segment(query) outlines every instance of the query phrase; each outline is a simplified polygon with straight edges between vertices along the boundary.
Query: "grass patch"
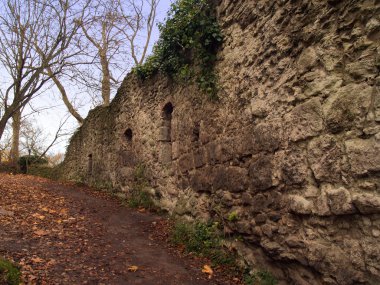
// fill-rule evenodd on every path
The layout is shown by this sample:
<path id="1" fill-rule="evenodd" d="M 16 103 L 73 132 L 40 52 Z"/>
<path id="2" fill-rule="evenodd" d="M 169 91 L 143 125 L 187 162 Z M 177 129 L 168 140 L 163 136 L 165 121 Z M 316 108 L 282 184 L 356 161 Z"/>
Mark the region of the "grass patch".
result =
<path id="1" fill-rule="evenodd" d="M 223 266 L 224 269 L 236 275 L 244 276 L 243 280 L 246 285 L 274 285 L 279 284 L 277 280 L 269 271 L 263 270 L 259 270 L 253 273 L 249 273 L 250 269 L 248 268 L 242 268 L 242 265 L 238 263 L 236 255 L 228 250 L 223 246 L 224 238 L 217 222 L 211 223 L 193 222 L 193 223 L 177 221 L 172 227 L 170 234 L 170 240 L 173 244 L 184 246 L 186 252 L 193 253 L 199 256 L 205 257 L 210 259 L 213 266 Z"/>
<path id="2" fill-rule="evenodd" d="M 232 253 L 226 251 L 223 247 L 223 239 L 218 228 L 219 224 L 217 223 L 203 223 L 199 222 L 191 223 L 176 222 L 174 225 L 170 234 L 170 241 L 177 245 L 183 245 L 187 252 L 195 253 L 195 254 L 209 258 L 212 261 L 213 265 L 228 265 L 235 266 L 235 258 Z"/>
<path id="3" fill-rule="evenodd" d="M 2 258 L 0 258 L 0 284 L 9 285 L 17 285 L 21 283 L 21 273 L 19 268 L 9 261 Z"/>
<path id="4" fill-rule="evenodd" d="M 228 215 L 227 220 L 231 222 L 235 222 L 239 220 L 239 216 L 237 212 L 234 211 L 232 212 Z"/>
<path id="5" fill-rule="evenodd" d="M 146 177 L 146 168 L 144 164 L 140 164 L 136 166 L 134 173 L 134 182 L 128 196 L 127 205 L 133 208 L 143 208 L 151 210 L 156 208 L 155 207 L 151 194 L 146 191 L 149 186 L 148 180 Z"/>
<path id="6" fill-rule="evenodd" d="M 27 174 L 41 177 L 57 181 L 58 180 L 60 179 L 61 172 L 61 168 L 58 166 L 52 167 L 45 165 L 33 165 L 33 164 L 29 166 Z"/>
<path id="7" fill-rule="evenodd" d="M 247 285 L 274 285 L 278 284 L 278 282 L 276 278 L 269 272 L 265 270 L 260 270 L 252 274 L 245 274 L 244 279 L 244 283 Z"/>
<path id="8" fill-rule="evenodd" d="M 150 209 L 154 208 L 154 204 L 149 194 L 145 192 L 140 191 L 135 189 L 134 188 L 131 192 L 131 194 L 128 200 L 128 206 L 132 207 L 133 208 L 143 208 Z"/>

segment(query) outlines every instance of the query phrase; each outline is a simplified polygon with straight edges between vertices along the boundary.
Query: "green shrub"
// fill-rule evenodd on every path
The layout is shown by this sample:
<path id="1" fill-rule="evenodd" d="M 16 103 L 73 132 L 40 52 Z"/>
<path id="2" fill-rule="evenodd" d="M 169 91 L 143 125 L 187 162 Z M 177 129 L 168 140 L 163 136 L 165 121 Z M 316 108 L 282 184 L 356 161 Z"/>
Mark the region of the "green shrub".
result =
<path id="1" fill-rule="evenodd" d="M 252 274 L 246 274 L 244 277 L 244 283 L 247 285 L 276 285 L 278 282 L 276 278 L 269 272 L 265 270 L 260 270 Z"/>
<path id="2" fill-rule="evenodd" d="M 46 159 L 37 155 L 24 155 L 26 156 L 21 156 L 18 161 L 18 163 L 20 167 L 21 172 L 26 173 L 27 169 L 30 170 L 26 167 L 28 166 L 28 167 L 33 164 L 34 165 L 40 165 L 47 164 L 48 162 Z"/>
<path id="3" fill-rule="evenodd" d="M 61 175 L 61 170 L 60 166 L 51 167 L 47 165 L 36 165 L 32 164 L 28 169 L 28 174 L 42 177 L 54 180 L 59 180 Z"/>
<path id="4" fill-rule="evenodd" d="M 233 255 L 225 250 L 222 245 L 223 239 L 220 234 L 218 228 L 218 223 L 204 223 L 198 222 L 192 223 L 180 222 L 176 222 L 171 232 L 170 237 L 171 242 L 178 245 L 184 245 L 187 252 L 192 252 L 196 254 L 210 258 L 214 265 L 229 264 L 229 265 L 234 264 L 235 259 Z"/>
<path id="5" fill-rule="evenodd" d="M 19 268 L 7 260 L 0 258 L 0 284 L 13 285 L 17 285 L 21 283 L 21 274 Z"/>
<path id="6" fill-rule="evenodd" d="M 3 163 L 5 162 L 0 162 L 0 173 L 18 173 L 19 170 L 18 169 L 17 165 L 7 162 Z"/>
<path id="7" fill-rule="evenodd" d="M 150 194 L 146 191 L 149 184 L 145 175 L 146 169 L 144 164 L 140 164 L 135 168 L 134 177 L 134 182 L 131 190 L 128 196 L 128 205 L 133 208 L 142 207 L 148 209 L 154 209 L 154 203 Z"/>
<path id="8" fill-rule="evenodd" d="M 153 54 L 147 58 L 146 62 L 142 65 L 135 67 L 134 71 L 140 79 L 145 79 L 159 72 L 162 72 L 180 81 L 188 81 L 193 79 L 197 82 L 200 89 L 206 93 L 212 98 L 216 98 L 217 88 L 217 78 L 214 71 L 214 64 L 216 60 L 216 52 L 223 40 L 220 28 L 218 24 L 211 5 L 208 0 L 177 0 L 171 7 L 165 24 L 159 24 L 160 37 L 153 49 Z"/>
<path id="9" fill-rule="evenodd" d="M 239 216 L 237 212 L 234 211 L 232 212 L 228 215 L 227 220 L 231 222 L 235 222 L 239 220 Z"/>

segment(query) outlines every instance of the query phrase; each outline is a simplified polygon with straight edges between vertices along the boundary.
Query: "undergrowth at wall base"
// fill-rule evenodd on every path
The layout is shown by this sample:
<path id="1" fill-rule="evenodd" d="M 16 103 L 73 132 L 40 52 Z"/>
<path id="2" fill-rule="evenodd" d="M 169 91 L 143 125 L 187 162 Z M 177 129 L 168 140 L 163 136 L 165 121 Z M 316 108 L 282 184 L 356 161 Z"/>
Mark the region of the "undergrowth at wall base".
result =
<path id="1" fill-rule="evenodd" d="M 21 283 L 21 273 L 19 267 L 18 267 L 11 262 L 7 260 L 0 257 L 0 284 L 9 285 L 17 285 Z"/>

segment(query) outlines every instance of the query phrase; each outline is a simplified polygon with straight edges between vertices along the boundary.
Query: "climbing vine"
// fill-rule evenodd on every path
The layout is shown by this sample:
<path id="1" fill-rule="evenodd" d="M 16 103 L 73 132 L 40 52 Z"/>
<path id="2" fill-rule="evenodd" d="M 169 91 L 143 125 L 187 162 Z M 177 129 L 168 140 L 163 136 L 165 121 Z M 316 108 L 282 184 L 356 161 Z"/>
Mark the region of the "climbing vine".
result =
<path id="1" fill-rule="evenodd" d="M 214 64 L 216 60 L 216 52 L 223 40 L 220 28 L 218 24 L 211 5 L 205 0 L 179 0 L 172 5 L 167 18 L 165 24 L 159 24 L 160 37 L 153 50 L 153 54 L 147 58 L 146 62 L 142 65 L 135 67 L 134 72 L 142 79 L 146 79 L 158 72 L 162 72 L 180 81 L 187 81 L 195 80 L 198 84 L 199 88 L 212 97 L 216 97 L 217 87 L 217 79 L 214 69 Z"/>

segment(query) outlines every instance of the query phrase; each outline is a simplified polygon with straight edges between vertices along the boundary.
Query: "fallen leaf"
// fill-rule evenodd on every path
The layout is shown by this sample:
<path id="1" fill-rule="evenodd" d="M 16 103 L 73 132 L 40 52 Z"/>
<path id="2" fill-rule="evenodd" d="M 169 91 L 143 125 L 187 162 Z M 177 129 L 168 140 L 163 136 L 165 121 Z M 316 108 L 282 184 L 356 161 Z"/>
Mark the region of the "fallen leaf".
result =
<path id="1" fill-rule="evenodd" d="M 48 232 L 43 230 L 38 230 L 34 231 L 34 234 L 38 236 L 44 236 L 48 234 Z"/>
<path id="2" fill-rule="evenodd" d="M 29 280 L 32 281 L 37 279 L 39 277 L 29 274 L 28 277 Z"/>
<path id="3" fill-rule="evenodd" d="M 31 261 L 34 263 L 42 263 L 43 261 L 44 260 L 38 257 L 35 258 L 31 258 Z"/>
<path id="4" fill-rule="evenodd" d="M 202 272 L 207 274 L 209 275 L 208 278 L 211 279 L 214 272 L 213 272 L 212 268 L 208 265 L 204 265 L 202 271 Z"/>
<path id="5" fill-rule="evenodd" d="M 51 266 L 57 264 L 57 261 L 54 259 L 50 259 L 52 260 L 48 261 L 46 265 L 49 266 Z"/>
<path id="6" fill-rule="evenodd" d="M 139 269 L 138 266 L 133 265 L 128 267 L 128 271 L 133 272 L 135 272 Z"/>
<path id="7" fill-rule="evenodd" d="M 46 217 L 37 213 L 33 214 L 32 216 L 41 220 L 44 220 L 45 218 Z"/>
<path id="8" fill-rule="evenodd" d="M 62 215 L 67 215 L 68 211 L 68 209 L 64 208 L 62 209 L 58 212 Z"/>

